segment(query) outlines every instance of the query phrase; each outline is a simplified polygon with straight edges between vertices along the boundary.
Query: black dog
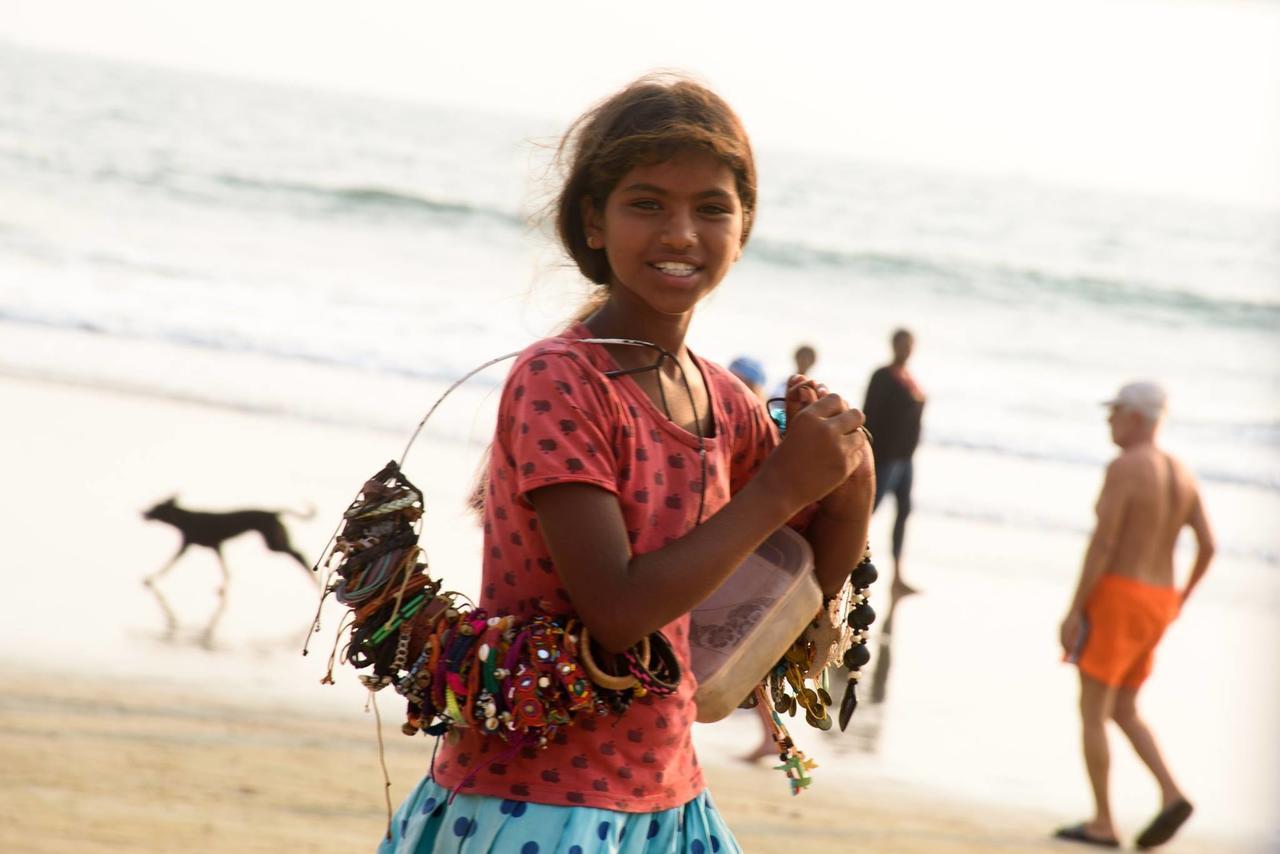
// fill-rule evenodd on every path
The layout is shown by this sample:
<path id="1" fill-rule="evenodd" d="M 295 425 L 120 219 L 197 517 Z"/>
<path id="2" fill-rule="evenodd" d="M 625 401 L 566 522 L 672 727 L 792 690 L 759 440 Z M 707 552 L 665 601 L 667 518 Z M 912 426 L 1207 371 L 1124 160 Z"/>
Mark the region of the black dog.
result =
<path id="1" fill-rule="evenodd" d="M 303 568 L 307 576 L 319 588 L 320 582 L 310 565 L 291 544 L 280 516 L 291 515 L 305 520 L 315 513 L 302 514 L 286 511 L 244 510 L 228 512 L 196 512 L 177 507 L 176 498 L 169 498 L 142 513 L 145 519 L 164 522 L 177 528 L 183 537 L 176 553 L 160 570 L 144 578 L 143 583 L 152 590 L 165 613 L 168 623 L 168 634 L 171 638 L 177 627 L 176 617 L 155 585 L 174 565 L 182 554 L 193 545 L 208 547 L 215 552 L 222 572 L 223 584 L 219 591 L 219 605 L 203 634 L 206 645 L 210 642 L 215 627 L 226 605 L 226 593 L 230 578 L 221 550 L 222 543 L 251 530 L 260 533 L 267 548 L 290 556 Z"/>

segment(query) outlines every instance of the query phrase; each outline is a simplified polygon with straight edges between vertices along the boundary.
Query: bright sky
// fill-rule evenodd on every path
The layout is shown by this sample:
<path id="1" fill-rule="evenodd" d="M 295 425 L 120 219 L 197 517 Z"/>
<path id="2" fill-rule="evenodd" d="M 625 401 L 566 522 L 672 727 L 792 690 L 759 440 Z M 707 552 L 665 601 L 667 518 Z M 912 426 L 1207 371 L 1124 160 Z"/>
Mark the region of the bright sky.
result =
<path id="1" fill-rule="evenodd" d="M 569 118 L 610 90 L 647 70 L 668 66 L 698 73 L 722 92 L 742 115 L 758 144 L 837 151 L 862 158 L 902 161 L 946 169 L 1027 174 L 1054 181 L 1280 205 L 1280 3 L 1248 0 L 857 0 L 795 4 L 789 12 L 775 0 L 651 0 L 617 3 L 583 0 L 472 2 L 428 0 L 110 0 L 0 0 L 0 39 L 29 45 L 435 102 Z"/>

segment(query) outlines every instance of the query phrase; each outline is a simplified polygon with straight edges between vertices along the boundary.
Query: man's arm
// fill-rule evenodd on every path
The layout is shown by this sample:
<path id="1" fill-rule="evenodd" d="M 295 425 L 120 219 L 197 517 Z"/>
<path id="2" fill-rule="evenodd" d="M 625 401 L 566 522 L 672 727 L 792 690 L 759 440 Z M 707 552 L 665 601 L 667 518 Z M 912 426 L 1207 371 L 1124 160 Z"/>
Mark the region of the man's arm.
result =
<path id="1" fill-rule="evenodd" d="M 1111 552 L 1127 511 L 1129 496 L 1129 479 L 1124 470 L 1123 460 L 1117 458 L 1108 468 L 1101 494 L 1097 504 L 1097 523 L 1090 541 L 1074 596 L 1060 630 L 1060 639 L 1065 653 L 1069 654 L 1078 644 L 1085 603 L 1108 563 Z"/>
<path id="2" fill-rule="evenodd" d="M 1215 552 L 1215 541 L 1200 495 L 1197 489 L 1194 505 L 1188 523 L 1191 527 L 1197 540 L 1197 554 L 1186 586 L 1181 594 L 1181 604 L 1185 604 L 1192 591 L 1205 574 Z"/>

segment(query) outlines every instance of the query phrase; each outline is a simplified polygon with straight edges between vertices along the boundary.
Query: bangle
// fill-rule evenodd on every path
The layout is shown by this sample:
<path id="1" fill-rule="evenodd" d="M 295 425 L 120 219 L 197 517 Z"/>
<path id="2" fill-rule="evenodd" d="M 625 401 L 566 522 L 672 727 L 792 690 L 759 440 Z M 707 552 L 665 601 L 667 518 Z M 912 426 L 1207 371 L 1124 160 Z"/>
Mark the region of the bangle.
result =
<path id="1" fill-rule="evenodd" d="M 589 632 L 584 622 L 580 631 L 580 643 L 579 656 L 584 669 L 591 681 L 603 689 L 615 691 L 624 691 L 635 687 L 639 680 L 633 675 L 629 673 L 624 676 L 616 676 L 603 672 L 595 661 L 591 652 L 591 642 Z M 647 660 L 650 652 L 648 635 L 640 643 L 642 651 L 641 655 Z"/>
<path id="2" fill-rule="evenodd" d="M 665 696 L 675 693 L 679 686 L 680 672 L 678 661 L 669 642 L 662 633 L 656 631 L 645 639 L 650 642 L 649 655 L 639 655 L 633 650 L 628 650 L 625 656 L 632 673 L 647 692 L 660 696 Z"/>

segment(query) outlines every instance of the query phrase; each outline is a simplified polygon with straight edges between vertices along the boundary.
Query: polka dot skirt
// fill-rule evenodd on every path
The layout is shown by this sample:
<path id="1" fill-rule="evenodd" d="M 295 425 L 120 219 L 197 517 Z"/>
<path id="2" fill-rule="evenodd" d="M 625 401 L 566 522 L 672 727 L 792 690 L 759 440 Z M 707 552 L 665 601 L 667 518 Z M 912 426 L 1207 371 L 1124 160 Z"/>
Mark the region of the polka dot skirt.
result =
<path id="1" fill-rule="evenodd" d="M 378 854 L 482 854 L 488 852 L 531 854 L 628 854 L 635 852 L 668 852 L 672 854 L 712 854 L 742 851 L 705 790 L 681 807 L 652 813 L 627 813 L 598 808 L 554 806 L 484 796 L 459 794 L 449 803 L 450 791 L 426 777 L 404 802 L 393 818 L 390 839 L 383 839 Z"/>

